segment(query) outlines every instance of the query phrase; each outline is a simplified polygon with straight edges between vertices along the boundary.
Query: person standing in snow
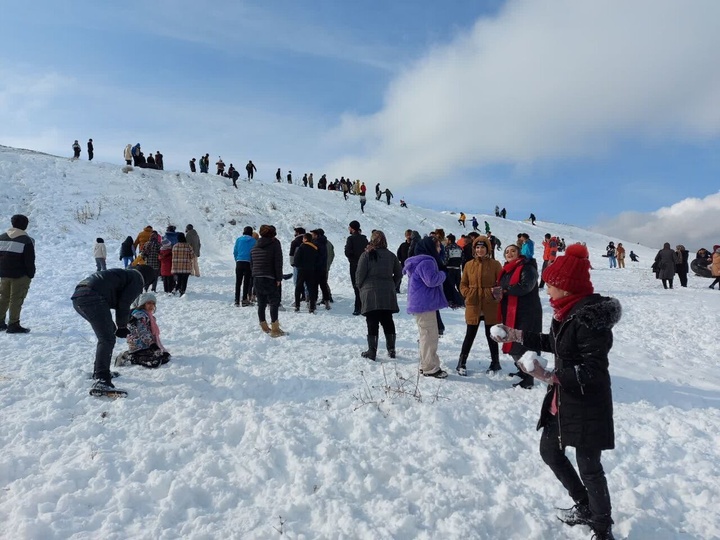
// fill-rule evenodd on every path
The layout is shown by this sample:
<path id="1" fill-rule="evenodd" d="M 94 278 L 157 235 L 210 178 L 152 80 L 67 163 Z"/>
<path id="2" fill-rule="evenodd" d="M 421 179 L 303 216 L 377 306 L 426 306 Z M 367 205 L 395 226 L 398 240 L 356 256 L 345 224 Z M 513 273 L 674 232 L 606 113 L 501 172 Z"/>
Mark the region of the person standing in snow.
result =
<path id="1" fill-rule="evenodd" d="M 193 250 L 195 256 L 193 260 L 193 270 L 192 274 L 196 277 L 200 277 L 199 265 L 198 260 L 200 256 L 201 244 L 199 236 L 197 232 L 194 228 L 192 224 L 186 224 L 185 234 L 187 242 Z"/>
<path id="2" fill-rule="evenodd" d="M 164 157 L 162 153 L 160 151 L 156 151 L 155 157 L 155 161 L 157 169 L 160 170 L 164 170 L 164 160 L 163 162 Z"/>
<path id="3" fill-rule="evenodd" d="M 655 258 L 653 266 L 657 279 L 661 280 L 663 285 L 664 289 L 673 289 L 673 280 L 675 273 L 675 264 L 674 253 L 667 241 L 664 245 L 663 249 L 659 250 Z"/>
<path id="4" fill-rule="evenodd" d="M 276 182 L 280 183 L 281 181 L 281 170 L 279 167 L 276 172 Z"/>
<path id="5" fill-rule="evenodd" d="M 253 229 L 249 226 L 245 226 L 242 235 L 236 239 L 233 251 L 233 255 L 236 262 L 235 275 L 236 275 L 235 286 L 235 306 L 247 307 L 252 305 L 251 298 L 252 280 L 251 255 L 251 250 L 256 245 L 256 240 L 253 236 Z"/>
<path id="6" fill-rule="evenodd" d="M 501 298 L 500 303 L 500 313 L 503 324 L 522 331 L 540 333 L 542 329 L 542 308 L 537 281 L 538 277 L 537 269 L 520 254 L 520 248 L 516 245 L 511 245 L 506 247 L 504 254 L 506 262 L 498 280 L 500 291 L 496 291 L 496 295 Z M 534 386 L 534 377 L 524 372 L 521 368 L 519 362 L 522 356 L 528 350 L 522 343 L 503 343 L 502 348 L 503 353 L 508 354 L 512 357 L 519 371 L 510 375 L 520 377 L 520 382 L 512 384 L 528 390 Z M 536 353 L 540 353 L 539 348 Z"/>
<path id="7" fill-rule="evenodd" d="M 110 370 L 113 349 L 117 338 L 126 338 L 129 334 L 128 326 L 131 304 L 143 291 L 143 287 L 155 280 L 155 271 L 147 265 L 139 265 L 128 269 L 112 269 L 94 273 L 78 283 L 71 298 L 74 308 L 82 318 L 89 322 L 98 340 L 95 356 L 93 374 L 95 381 L 92 389 L 100 391 L 111 391 L 115 389 Z M 111 310 L 115 310 L 115 321 L 113 322 Z"/>
<path id="8" fill-rule="evenodd" d="M 150 284 L 146 285 L 145 290 L 146 291 L 151 288 L 152 292 L 156 292 L 157 282 L 158 277 L 160 274 L 161 267 L 159 259 L 159 254 L 161 246 L 161 239 L 159 234 L 154 230 L 147 241 L 140 247 L 140 253 L 148 266 L 150 266 L 156 273 L 154 281 Z"/>
<path id="9" fill-rule="evenodd" d="M 683 245 L 677 245 L 674 253 L 675 267 L 675 273 L 677 274 L 680 281 L 681 287 L 687 287 L 687 277 L 689 270 L 689 253 Z"/>
<path id="10" fill-rule="evenodd" d="M 73 159 L 79 159 L 81 152 L 81 147 L 78 142 L 78 140 L 75 140 L 72 146 L 73 152 Z"/>
<path id="11" fill-rule="evenodd" d="M 313 243 L 313 235 L 310 233 L 304 233 L 300 244 L 295 251 L 293 259 L 293 265 L 297 272 L 297 279 L 294 292 L 294 306 L 297 313 L 300 309 L 300 305 L 301 297 L 306 297 L 308 304 L 309 312 L 314 313 L 316 308 L 318 289 L 317 276 L 321 267 L 321 264 L 318 247 Z"/>
<path id="12" fill-rule="evenodd" d="M 626 253 L 625 249 L 622 244 L 623 243 L 618 243 L 616 250 L 618 268 L 623 269 L 625 268 L 625 253 Z"/>
<path id="13" fill-rule="evenodd" d="M 366 204 L 367 200 L 365 194 L 361 194 L 359 201 L 360 200 L 361 213 L 365 214 L 364 213 L 364 208 Z"/>
<path id="14" fill-rule="evenodd" d="M 314 186 L 314 182 L 313 173 L 310 173 L 308 177 L 308 181 L 309 187 L 310 188 L 312 189 Z"/>
<path id="15" fill-rule="evenodd" d="M 190 169 L 191 173 L 196 173 L 196 158 L 193 157 L 189 162 Z"/>
<path id="16" fill-rule="evenodd" d="M 316 278 L 319 288 L 322 293 L 320 304 L 324 305 L 327 310 L 331 309 L 332 295 L 328 283 L 328 275 L 330 266 L 334 257 L 334 247 L 326 237 L 323 229 L 319 228 L 311 231 L 313 244 L 317 246 L 318 250 L 318 266 L 316 270 Z"/>
<path id="17" fill-rule="evenodd" d="M 90 138 L 87 143 L 88 159 L 91 162 L 94 156 L 94 147 L 92 138 Z"/>
<path id="18" fill-rule="evenodd" d="M 140 143 L 137 143 L 136 145 L 131 148 L 131 153 L 133 160 L 133 165 L 136 166 L 140 166 L 141 147 Z"/>
<path id="19" fill-rule="evenodd" d="M 160 276 L 162 277 L 163 285 L 163 289 L 166 294 L 172 294 L 175 289 L 175 279 L 172 273 L 172 245 L 170 241 L 164 238 L 161 243 L 158 258 L 160 266 Z"/>
<path id="20" fill-rule="evenodd" d="M 287 182 L 288 184 L 292 184 L 292 171 L 289 171 L 287 175 Z"/>
<path id="21" fill-rule="evenodd" d="M 136 251 L 133 239 L 131 236 L 127 236 L 125 240 L 122 243 L 120 247 L 119 258 L 123 262 L 125 270 L 131 264 L 134 259 L 136 255 Z"/>
<path id="22" fill-rule="evenodd" d="M 392 314 L 400 312 L 397 302 L 396 290 L 402 280 L 402 271 L 399 260 L 392 252 L 387 249 L 387 241 L 384 232 L 377 230 L 372 233 L 370 241 L 358 262 L 356 274 L 356 283 L 360 293 L 361 305 L 361 313 L 366 317 L 368 350 L 360 354 L 364 357 L 375 361 L 379 339 L 379 326 L 383 327 L 387 350 L 390 358 L 395 358 L 396 332 Z"/>
<path id="23" fill-rule="evenodd" d="M 716 279 L 712 282 L 709 287 L 710 289 L 714 289 L 715 284 L 720 284 L 720 245 L 715 245 L 713 248 L 713 252 L 711 258 L 711 262 L 709 265 L 712 277 Z"/>
<path id="24" fill-rule="evenodd" d="M 461 224 L 464 229 L 465 227 L 466 215 L 462 212 L 461 212 L 459 216 L 458 223 Z"/>
<path id="25" fill-rule="evenodd" d="M 258 171 L 257 170 L 256 166 L 253 164 L 252 160 L 249 160 L 248 164 L 246 165 L 247 177 L 250 180 L 252 180 L 254 176 L 254 172 Z"/>
<path id="26" fill-rule="evenodd" d="M 354 220 L 349 223 L 348 229 L 350 234 L 347 239 L 344 251 L 346 257 L 349 263 L 349 269 L 351 281 L 355 296 L 353 316 L 361 315 L 361 302 L 358 288 L 356 284 L 356 278 L 357 266 L 360 258 L 368 244 L 367 237 L 362 232 L 358 220 Z"/>
<path id="27" fill-rule="evenodd" d="M 546 233 L 542 242 L 543 248 L 543 263 L 541 273 L 551 264 L 557 259 L 558 243 L 557 238 L 552 236 L 550 233 Z M 540 277 L 539 289 L 544 288 L 544 283 Z"/>
<path id="28" fill-rule="evenodd" d="M 477 218 L 474 216 L 473 215 L 472 222 L 473 232 L 478 232 L 479 230 L 479 224 Z"/>
<path id="29" fill-rule="evenodd" d="M 530 239 L 529 233 L 520 233 L 518 240 L 522 242 L 520 245 L 521 253 L 532 265 L 533 263 L 537 269 L 537 262 L 534 256 L 534 241 Z"/>
<path id="30" fill-rule="evenodd" d="M 491 357 L 491 363 L 486 372 L 493 373 L 501 370 L 498 344 L 491 338 L 490 327 L 498 322 L 498 300 L 493 294 L 493 290 L 496 286 L 502 270 L 501 264 L 491 257 L 492 246 L 486 236 L 478 236 L 472 242 L 473 259 L 465 265 L 460 284 L 460 290 L 465 302 L 465 310 L 466 332 L 462 345 L 457 370 L 461 375 L 466 369 L 466 363 L 481 322 L 484 322 L 484 330 Z"/>
<path id="31" fill-rule="evenodd" d="M 528 218 L 532 225 L 536 225 L 536 216 L 533 214 L 535 213 L 531 213 L 529 217 L 530 218 Z"/>
<path id="32" fill-rule="evenodd" d="M 0 236 L 0 330 L 9 333 L 27 333 L 31 330 L 20 325 L 21 310 L 32 280 L 36 273 L 34 240 L 26 234 L 26 230 L 29 224 L 29 220 L 26 216 L 18 214 L 11 217 L 11 228 Z M 7 312 L 9 316 L 8 324 L 4 321 Z"/>
<path id="33" fill-rule="evenodd" d="M 405 262 L 403 272 L 408 278 L 407 313 L 414 315 L 418 328 L 419 336 L 420 369 L 424 377 L 446 378 L 448 374 L 441 367 L 439 357 L 437 353 L 439 338 L 437 311 L 448 306 L 443 290 L 443 283 L 447 275 L 439 269 L 439 256 L 441 248 L 439 240 L 430 236 L 421 239 L 414 248 L 414 253 Z"/>
<path id="34" fill-rule="evenodd" d="M 177 233 L 177 241 L 172 248 L 172 272 L 174 276 L 177 290 L 181 298 L 185 294 L 189 277 L 193 272 L 194 261 L 196 256 L 192 248 L 188 243 L 184 233 Z"/>
<path id="35" fill-rule="evenodd" d="M 611 269 L 617 267 L 616 253 L 616 249 L 614 244 L 611 240 L 606 248 L 606 256 L 609 261 L 609 266 Z"/>
<path id="36" fill-rule="evenodd" d="M 608 356 L 613 344 L 613 327 L 620 321 L 622 309 L 618 299 L 596 295 L 590 278 L 590 263 L 587 248 L 579 243 L 568 247 L 565 255 L 557 258 L 543 273 L 553 313 L 550 332 L 546 334 L 516 329 L 506 325 L 500 325 L 506 336 L 494 338 L 503 343 L 522 343 L 527 349 L 551 352 L 555 355 L 555 368 L 548 372 L 536 359 L 532 370 L 523 368 L 527 373 L 549 385 L 542 405 L 538 429 L 542 429 L 540 452 L 542 458 L 568 492 L 575 505 L 557 517 L 570 526 L 581 524 L 591 526 L 597 540 L 613 539 L 610 495 L 601 460 L 602 451 L 614 448 L 613 404 Z M 578 469 L 574 468 L 565 453 L 567 446 L 574 447 Z"/>
<path id="37" fill-rule="evenodd" d="M 93 250 L 93 254 L 95 259 L 96 265 L 96 270 L 99 271 L 106 270 L 107 249 L 103 238 L 97 238 Z"/>
<path id="38" fill-rule="evenodd" d="M 391 205 L 390 201 L 393 196 L 392 192 L 388 189 L 386 189 L 384 193 L 385 193 L 387 205 Z"/>
<path id="39" fill-rule="evenodd" d="M 504 219 L 506 219 L 507 212 L 505 208 L 501 208 L 503 209 L 500 212 L 500 217 Z"/>
<path id="40" fill-rule="evenodd" d="M 221 157 L 220 156 L 217 162 L 216 161 L 217 170 L 216 175 L 222 176 L 224 175 L 225 165 Z"/>
<path id="41" fill-rule="evenodd" d="M 282 249 L 274 226 L 265 224 L 261 226 L 259 230 L 260 238 L 251 251 L 251 262 L 254 287 L 257 299 L 258 317 L 261 329 L 272 337 L 280 337 L 287 334 L 279 326 L 278 314 L 281 298 L 280 287 L 283 279 L 282 266 Z M 270 306 L 271 327 L 267 325 L 265 312 L 268 305 Z"/>
<path id="42" fill-rule="evenodd" d="M 124 150 L 123 155 L 125 161 L 128 166 L 132 164 L 132 146 L 131 144 L 127 144 Z"/>

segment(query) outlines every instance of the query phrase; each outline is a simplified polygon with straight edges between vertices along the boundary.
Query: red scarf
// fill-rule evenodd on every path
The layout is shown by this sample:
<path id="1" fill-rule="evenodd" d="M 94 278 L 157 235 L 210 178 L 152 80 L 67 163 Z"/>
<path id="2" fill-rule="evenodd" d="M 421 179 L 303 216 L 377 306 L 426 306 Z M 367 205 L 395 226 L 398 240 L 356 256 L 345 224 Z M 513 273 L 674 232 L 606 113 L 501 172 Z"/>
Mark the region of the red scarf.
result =
<path id="1" fill-rule="evenodd" d="M 518 295 L 507 295 L 507 307 L 505 320 L 503 320 L 501 303 L 498 304 L 498 320 L 511 328 L 515 328 L 517 312 Z M 505 264 L 498 279 L 499 284 L 505 274 L 511 274 L 509 285 L 515 285 L 520 282 L 521 274 L 524 261 L 524 257 L 518 257 L 518 258 Z M 510 341 L 502 345 L 503 353 L 508 354 L 513 345 Z"/>
<path id="2" fill-rule="evenodd" d="M 549 302 L 554 311 L 553 318 L 560 322 L 564 321 L 570 311 L 578 301 L 588 296 L 593 293 L 583 293 L 579 294 L 571 294 L 567 296 L 556 299 L 550 299 Z"/>

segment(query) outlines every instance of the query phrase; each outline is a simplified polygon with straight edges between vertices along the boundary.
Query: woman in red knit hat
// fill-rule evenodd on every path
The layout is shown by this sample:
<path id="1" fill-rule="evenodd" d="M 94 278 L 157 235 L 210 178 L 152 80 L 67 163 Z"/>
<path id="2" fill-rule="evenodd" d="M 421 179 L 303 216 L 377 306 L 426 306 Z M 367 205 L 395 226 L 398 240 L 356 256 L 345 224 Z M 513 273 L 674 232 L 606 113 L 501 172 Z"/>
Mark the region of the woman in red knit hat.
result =
<path id="1" fill-rule="evenodd" d="M 621 319 L 621 306 L 617 299 L 596 295 L 590 278 L 590 264 L 587 248 L 577 243 L 567 248 L 566 253 L 545 269 L 542 273 L 553 310 L 553 320 L 548 334 L 520 330 L 500 325 L 506 336 L 495 338 L 501 342 L 520 342 L 529 350 L 539 350 L 555 353 L 555 368 L 547 372 L 536 359 L 533 370 L 523 368 L 528 374 L 550 385 L 542 406 L 538 427 L 543 429 L 540 445 L 540 455 L 576 503 L 558 517 L 570 526 L 581 524 L 590 526 L 598 539 L 612 539 L 611 501 L 601 460 L 602 451 L 614 448 L 613 410 L 608 355 L 613 343 L 612 327 Z M 577 472 L 565 454 L 567 446 L 576 448 Z"/>

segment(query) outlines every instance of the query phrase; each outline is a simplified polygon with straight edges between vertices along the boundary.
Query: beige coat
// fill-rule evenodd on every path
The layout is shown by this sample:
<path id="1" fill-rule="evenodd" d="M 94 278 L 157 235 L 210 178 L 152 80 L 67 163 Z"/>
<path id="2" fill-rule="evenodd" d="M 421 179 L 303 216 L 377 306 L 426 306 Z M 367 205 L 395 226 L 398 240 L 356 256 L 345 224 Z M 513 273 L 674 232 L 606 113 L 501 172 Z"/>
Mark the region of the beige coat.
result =
<path id="1" fill-rule="evenodd" d="M 482 316 L 487 325 L 498 324 L 498 302 L 492 297 L 492 288 L 497 285 L 502 269 L 500 262 L 493 259 L 488 255 L 479 260 L 475 255 L 475 247 L 479 241 L 486 245 L 488 254 L 492 253 L 492 247 L 486 236 L 479 236 L 473 242 L 473 253 L 474 259 L 466 264 L 463 271 L 460 287 L 460 291 L 465 300 L 465 320 L 468 325 L 478 325 Z"/>
<path id="2" fill-rule="evenodd" d="M 714 277 L 720 277 L 720 255 L 717 251 L 712 254 L 711 275 Z"/>

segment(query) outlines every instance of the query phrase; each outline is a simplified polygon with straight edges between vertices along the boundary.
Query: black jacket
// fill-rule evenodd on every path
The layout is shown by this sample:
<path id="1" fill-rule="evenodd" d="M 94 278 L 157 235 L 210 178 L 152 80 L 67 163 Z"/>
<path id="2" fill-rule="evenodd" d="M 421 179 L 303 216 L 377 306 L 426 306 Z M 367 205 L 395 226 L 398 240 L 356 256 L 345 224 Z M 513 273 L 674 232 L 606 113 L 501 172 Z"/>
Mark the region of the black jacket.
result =
<path id="1" fill-rule="evenodd" d="M 559 443 L 563 448 L 567 446 L 604 450 L 614 448 L 613 407 L 608 355 L 613 343 L 612 327 L 621 319 L 622 308 L 617 299 L 594 294 L 577 302 L 563 323 L 553 319 L 549 334 L 529 332 L 524 337 L 523 344 L 530 350 L 540 350 L 555 353 L 555 375 L 559 378 L 560 385 L 549 385 L 542 407 L 538 430 L 551 422 L 550 408 L 554 390 L 558 391 L 558 413 L 560 429 Z"/>
<path id="2" fill-rule="evenodd" d="M 124 257 L 134 257 L 134 248 L 133 246 L 134 242 L 132 238 L 128 237 L 121 245 L 120 250 L 120 257 L 121 261 Z"/>
<path id="3" fill-rule="evenodd" d="M 404 241 L 397 249 L 396 255 L 402 267 L 404 267 L 404 263 L 409 257 L 410 242 Z"/>
<path id="4" fill-rule="evenodd" d="M 300 273 L 307 277 L 312 277 L 319 273 L 321 267 L 320 264 L 320 256 L 318 247 L 313 243 L 304 242 L 295 251 L 293 267 L 294 265 Z"/>
<path id="5" fill-rule="evenodd" d="M 355 233 L 348 236 L 345 247 L 345 255 L 350 264 L 350 272 L 351 276 L 354 276 L 356 272 L 359 259 L 362 254 L 363 254 L 368 243 L 367 237 L 361 233 Z"/>
<path id="6" fill-rule="evenodd" d="M 291 266 L 295 266 L 294 263 L 294 256 L 297 249 L 303 242 L 303 234 L 298 234 L 293 239 L 290 244 L 289 250 L 290 262 Z"/>
<path id="7" fill-rule="evenodd" d="M 116 322 L 118 327 L 126 327 L 128 322 L 132 302 L 143 292 L 144 284 L 143 275 L 136 269 L 122 269 L 116 268 L 94 273 L 78 283 L 73 298 L 87 294 L 87 289 L 90 289 L 105 299 L 110 309 L 115 309 Z"/>
<path id="8" fill-rule="evenodd" d="M 523 260 L 519 283 L 510 286 L 512 273 L 505 273 L 500 276 L 499 285 L 503 291 L 503 295 L 500 305 L 502 317 L 502 321 L 507 321 L 508 304 L 511 296 L 517 297 L 517 303 L 515 321 L 511 326 L 526 332 L 540 333 L 542 329 L 542 309 L 538 286 L 538 270 L 532 265 Z M 513 343 L 509 355 L 522 355 L 528 350 L 526 346 L 520 343 Z"/>
<path id="9" fill-rule="evenodd" d="M 35 262 L 34 240 L 28 236 L 24 230 L 15 228 L 11 228 L 7 232 L 0 235 L 0 277 L 9 278 L 18 278 L 26 276 L 33 279 L 36 271 Z"/>
<path id="10" fill-rule="evenodd" d="M 280 242 L 275 238 L 260 238 L 251 251 L 251 260 L 252 274 L 253 278 L 262 277 L 268 277 L 280 282 L 283 278 L 282 273 L 282 252 Z"/>
<path id="11" fill-rule="evenodd" d="M 689 271 L 689 262 L 688 264 L 689 256 L 689 251 L 685 250 L 676 251 L 674 252 L 675 268 L 675 272 L 678 274 L 687 274 Z"/>

